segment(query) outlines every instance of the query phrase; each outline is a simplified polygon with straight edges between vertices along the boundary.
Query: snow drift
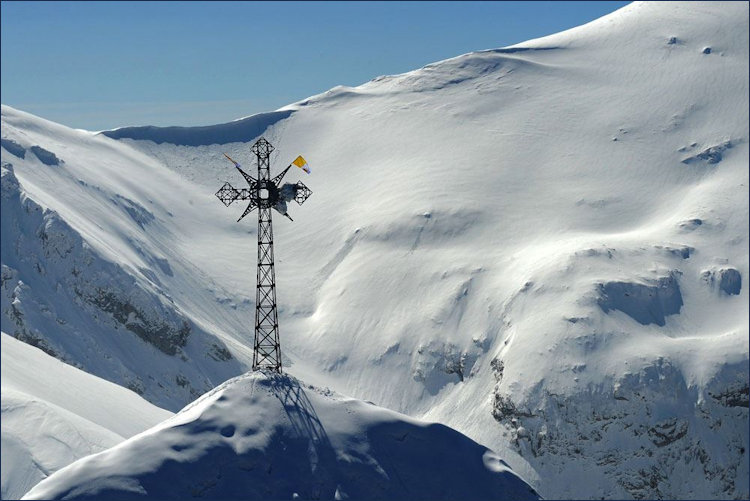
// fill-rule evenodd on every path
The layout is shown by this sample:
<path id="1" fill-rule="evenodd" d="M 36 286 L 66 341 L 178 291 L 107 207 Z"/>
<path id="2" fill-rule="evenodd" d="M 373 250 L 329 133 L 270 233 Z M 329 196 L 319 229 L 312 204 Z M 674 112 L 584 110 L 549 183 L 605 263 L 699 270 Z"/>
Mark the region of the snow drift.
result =
<path id="1" fill-rule="evenodd" d="M 154 499 L 183 499 L 201 497 L 216 499 L 436 499 L 539 499 L 535 492 L 494 453 L 444 425 L 425 423 L 359 400 L 345 398 L 328 390 L 306 386 L 289 375 L 255 372 L 235 378 L 208 393 L 170 419 L 108 451 L 78 461 L 37 485 L 23 499 L 132 499 L 143 497 Z"/>
<path id="2" fill-rule="evenodd" d="M 102 451 L 123 441 L 170 417 L 171 413 L 152 405 L 131 391 L 93 376 L 61 362 L 39 350 L 2 333 L 1 390 L 0 395 L 2 414 L 2 499 L 18 499 L 33 486 L 52 473 L 78 459 Z"/>

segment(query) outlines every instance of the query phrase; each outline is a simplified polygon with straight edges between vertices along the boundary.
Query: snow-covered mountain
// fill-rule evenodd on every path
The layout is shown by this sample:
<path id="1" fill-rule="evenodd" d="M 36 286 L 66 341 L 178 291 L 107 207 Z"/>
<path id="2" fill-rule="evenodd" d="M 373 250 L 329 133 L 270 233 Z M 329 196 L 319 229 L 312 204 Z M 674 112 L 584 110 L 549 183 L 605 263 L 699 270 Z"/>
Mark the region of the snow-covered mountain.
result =
<path id="1" fill-rule="evenodd" d="M 0 403 L 2 408 L 2 499 L 18 499 L 32 487 L 52 473 L 78 459 L 107 449 L 169 418 L 172 414 L 149 403 L 129 390 L 86 373 L 61 362 L 39 350 L 2 333 L 0 337 L 2 346 Z"/>
<path id="2" fill-rule="evenodd" d="M 3 109 L 3 132 L 19 140 L 3 138 L 4 145 L 19 145 L 38 140 L 50 147 L 46 137 L 56 142 L 55 150 L 68 150 L 76 159 L 69 162 L 55 158 L 44 163 L 32 148 L 16 150 L 11 162 L 2 164 L 2 329 L 7 333 L 81 369 L 131 389 L 159 406 L 175 410 L 243 370 L 221 339 L 205 331 L 176 306 L 159 278 L 178 275 L 188 287 L 190 278 L 197 275 L 193 264 L 187 270 L 160 250 L 178 245 L 170 228 L 141 203 L 148 193 L 130 197 L 124 186 L 129 183 L 100 168 L 117 158 L 115 170 L 139 183 L 150 185 L 159 179 L 147 180 L 148 166 L 129 161 L 126 147 L 108 144 L 88 134 L 34 120 L 41 128 L 42 137 L 34 136 L 34 128 L 21 126 Z M 28 179 L 19 185 L 13 165 L 42 175 L 41 186 Z M 77 166 L 90 166 L 95 178 L 77 176 L 68 170 Z M 178 190 L 181 184 L 169 178 L 160 180 Z M 100 186 L 97 177 L 109 178 L 109 186 Z"/>
<path id="3" fill-rule="evenodd" d="M 538 499 L 537 494 L 491 451 L 444 425 L 425 423 L 362 401 L 343 397 L 327 390 L 304 385 L 289 375 L 256 372 L 240 376 L 211 391 L 168 420 L 110 450 L 82 459 L 38 484 L 24 499 L 183 499 L 202 497 L 213 499 L 427 499 Z"/>
<path id="4" fill-rule="evenodd" d="M 212 195 L 224 181 L 243 187 L 224 152 L 254 170 L 250 146 L 261 134 L 277 148 L 271 159 L 274 174 L 301 153 L 311 163 L 312 175 L 296 172 L 314 192 L 304 206 L 290 209 L 294 222 L 278 217 L 274 227 L 282 346 L 288 371 L 301 379 L 417 417 L 445 423 L 494 450 L 545 497 L 690 498 L 750 496 L 748 481 L 748 4 L 740 2 L 638 2 L 579 28 L 511 47 L 466 54 L 401 75 L 381 77 L 356 88 L 340 87 L 274 112 L 208 128 L 126 128 L 101 134 L 72 130 L 3 105 L 2 329 L 96 375 L 132 388 L 157 405 L 176 411 L 204 390 L 249 368 L 255 279 L 255 223 L 236 221 L 244 207 L 225 207 Z"/>

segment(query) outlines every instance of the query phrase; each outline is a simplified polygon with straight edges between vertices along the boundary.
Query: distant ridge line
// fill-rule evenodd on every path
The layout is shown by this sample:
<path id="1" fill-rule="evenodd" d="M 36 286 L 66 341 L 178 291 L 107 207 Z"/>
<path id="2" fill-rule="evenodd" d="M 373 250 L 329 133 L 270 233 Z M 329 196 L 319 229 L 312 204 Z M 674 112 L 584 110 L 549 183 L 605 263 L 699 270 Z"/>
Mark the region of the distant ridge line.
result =
<path id="1" fill-rule="evenodd" d="M 529 51 L 537 51 L 556 50 L 562 47 L 553 46 L 551 47 L 516 47 L 502 48 L 490 49 L 479 51 L 481 53 L 513 53 Z"/>
<path id="2" fill-rule="evenodd" d="M 283 110 L 257 114 L 252 116 L 231 122 L 216 125 L 187 127 L 179 126 L 160 127 L 156 126 L 146 126 L 126 127 L 101 132 L 99 133 L 113 139 L 151 140 L 157 144 L 168 143 L 180 146 L 200 146 L 216 144 L 225 144 L 237 142 L 249 142 L 263 134 L 267 128 L 284 119 L 288 118 L 295 110 Z"/>

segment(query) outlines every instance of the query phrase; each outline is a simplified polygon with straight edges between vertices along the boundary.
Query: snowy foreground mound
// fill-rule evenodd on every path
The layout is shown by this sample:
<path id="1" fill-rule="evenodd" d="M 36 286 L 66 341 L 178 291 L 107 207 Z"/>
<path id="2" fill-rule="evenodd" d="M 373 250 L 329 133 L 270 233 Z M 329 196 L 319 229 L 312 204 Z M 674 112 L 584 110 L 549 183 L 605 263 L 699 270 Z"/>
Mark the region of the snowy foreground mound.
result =
<path id="1" fill-rule="evenodd" d="M 23 499 L 123 499 L 141 496 L 157 499 L 221 498 L 264 499 L 414 499 L 538 499 L 536 493 L 493 452 L 444 425 L 425 423 L 362 401 L 302 384 L 292 376 L 258 372 L 242 375 L 223 384 L 166 421 L 108 451 L 82 459 L 37 485 Z"/>
<path id="2" fill-rule="evenodd" d="M 170 412 L 156 407 L 129 390 L 81 371 L 54 358 L 2 332 L 2 387 L 1 391 L 2 417 L 2 499 L 17 499 L 46 476 L 78 459 L 107 449 L 145 430 L 171 416 Z"/>

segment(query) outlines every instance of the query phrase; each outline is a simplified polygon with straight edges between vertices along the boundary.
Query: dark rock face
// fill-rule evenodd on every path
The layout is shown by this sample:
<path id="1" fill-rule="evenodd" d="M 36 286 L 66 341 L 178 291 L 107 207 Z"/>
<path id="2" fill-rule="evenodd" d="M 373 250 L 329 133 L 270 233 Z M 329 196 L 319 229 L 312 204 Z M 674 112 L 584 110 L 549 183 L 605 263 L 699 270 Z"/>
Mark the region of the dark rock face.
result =
<path id="1" fill-rule="evenodd" d="M 694 218 L 686 220 L 679 223 L 679 228 L 684 232 L 691 232 L 695 230 L 703 225 L 703 220 L 699 218 Z"/>
<path id="2" fill-rule="evenodd" d="M 673 418 L 656 424 L 648 429 L 647 432 L 654 445 L 658 447 L 663 447 L 677 441 L 687 435 L 688 429 L 688 424 L 686 421 Z"/>
<path id="3" fill-rule="evenodd" d="M 96 295 L 84 299 L 105 312 L 110 313 L 117 322 L 146 342 L 151 344 L 167 355 L 177 355 L 179 347 L 184 347 L 191 331 L 189 323 L 183 320 L 181 326 L 174 326 L 148 316 L 140 309 L 115 292 L 98 289 Z"/>
<path id="4" fill-rule="evenodd" d="M 682 160 L 682 163 L 690 165 L 690 164 L 701 163 L 712 165 L 717 164 L 722 161 L 724 152 L 732 147 L 734 145 L 729 141 L 724 141 L 724 142 L 711 146 L 703 150 L 696 154 Z"/>
<path id="5" fill-rule="evenodd" d="M 741 275 L 738 270 L 731 268 L 726 269 L 721 269 L 719 272 L 719 289 L 730 295 L 739 295 L 741 288 Z"/>
<path id="6" fill-rule="evenodd" d="M 161 407 L 177 410 L 218 383 L 241 372 L 242 368 L 221 340 L 208 334 L 190 321 L 161 289 L 157 274 L 160 268 L 167 276 L 173 272 L 166 259 L 145 275 L 153 278 L 149 281 L 99 254 L 56 212 L 41 207 L 25 194 L 15 175 L 11 164 L 2 163 L 2 269 L 0 273 L 0 321 L 3 331 L 71 365 L 131 389 Z M 182 374 L 181 384 L 173 383 L 175 374 Z"/>
<path id="7" fill-rule="evenodd" d="M 34 205 L 35 219 L 27 221 L 35 231 L 15 236 L 6 234 L 11 244 L 14 239 L 18 248 L 24 248 L 23 259 L 33 259 L 38 274 L 42 277 L 54 272 L 60 272 L 61 278 L 56 279 L 61 294 L 63 290 L 73 291 L 75 301 L 82 305 L 92 305 L 96 310 L 88 310 L 95 316 L 99 312 L 108 313 L 115 322 L 167 355 L 177 355 L 186 344 L 191 331 L 190 325 L 179 312 L 136 283 L 135 279 L 118 266 L 103 260 L 93 253 L 78 234 L 54 212 L 41 210 Z M 49 354 L 62 358 L 43 336 L 28 328 L 23 309 L 28 293 L 29 286 L 18 280 L 18 272 L 3 263 L 3 289 L 14 298 L 5 312 L 6 319 L 13 319 L 14 327 L 10 333 L 21 340 L 43 349 Z M 10 200 L 3 200 L 3 209 L 11 210 Z M 12 172 L 8 171 L 3 181 L 11 181 Z M 10 248 L 5 248 L 3 258 L 10 257 Z M 33 202 L 26 200 L 30 208 Z M 65 323 L 59 317 L 57 323 Z M 27 238 L 30 233 L 35 238 Z"/>
<path id="8" fill-rule="evenodd" d="M 726 407 L 739 407 L 750 408 L 750 384 L 746 381 L 738 381 L 733 384 L 727 385 L 727 387 L 716 393 L 709 392 L 710 396 L 722 405 Z"/>
<path id="9" fill-rule="evenodd" d="M 728 295 L 739 295 L 741 291 L 742 281 L 741 273 L 736 268 L 724 268 L 717 270 L 706 270 L 702 272 L 702 279 L 713 288 L 718 287 L 720 291 Z"/>
<path id="10" fill-rule="evenodd" d="M 664 327 L 666 316 L 676 314 L 680 312 L 683 302 L 675 272 L 668 276 L 659 278 L 654 285 L 648 285 L 632 282 L 609 282 L 599 285 L 598 289 L 599 295 L 597 302 L 605 313 L 614 310 L 622 311 L 641 324 L 646 325 L 653 323 Z"/>
<path id="11" fill-rule="evenodd" d="M 210 351 L 206 354 L 213 359 L 219 361 L 224 361 L 231 360 L 233 357 L 231 353 L 226 347 L 216 344 L 212 344 Z"/>
<path id="12" fill-rule="evenodd" d="M 10 153 L 19 158 L 24 159 L 25 157 L 26 149 L 22 146 L 16 142 L 10 139 L 2 138 L 0 141 L 0 145 Z"/>
<path id="13" fill-rule="evenodd" d="M 120 195 L 115 195 L 112 201 L 118 206 L 122 208 L 137 225 L 142 229 L 149 224 L 154 221 L 155 218 L 153 214 L 140 204 L 134 201 Z"/>
<path id="14" fill-rule="evenodd" d="M 34 145 L 29 149 L 40 161 L 46 165 L 53 166 L 59 165 L 62 161 L 53 153 L 39 146 Z"/>
<path id="15" fill-rule="evenodd" d="M 667 359 L 659 358 L 639 369 L 598 385 L 585 385 L 569 393 L 551 393 L 542 384 L 523 395 L 516 396 L 511 386 L 503 385 L 503 379 L 510 377 L 500 360 L 492 361 L 492 367 L 497 381 L 492 397 L 492 416 L 506 430 L 509 444 L 530 463 L 539 474 L 554 478 L 572 463 L 598 480 L 585 488 L 589 499 L 693 499 L 698 498 L 747 499 L 748 422 L 748 376 L 746 362 L 727 364 L 707 382 L 704 395 Z M 689 477 L 689 483 L 674 480 Z M 569 492 L 582 492 L 573 486 Z M 567 480 L 559 477 L 562 485 Z"/>

